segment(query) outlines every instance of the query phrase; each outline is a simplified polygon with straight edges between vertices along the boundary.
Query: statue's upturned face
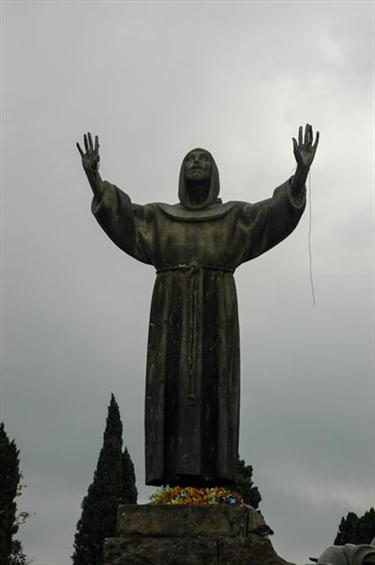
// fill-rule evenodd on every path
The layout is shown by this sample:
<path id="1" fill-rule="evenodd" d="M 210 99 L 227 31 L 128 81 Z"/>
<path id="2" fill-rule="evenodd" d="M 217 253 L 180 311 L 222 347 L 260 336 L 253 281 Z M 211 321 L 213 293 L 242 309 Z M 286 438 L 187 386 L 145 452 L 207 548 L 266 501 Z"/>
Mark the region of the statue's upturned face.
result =
<path id="1" fill-rule="evenodd" d="M 184 167 L 185 171 L 185 176 L 186 180 L 193 181 L 201 181 L 209 179 L 211 171 L 211 160 L 208 154 L 201 150 L 197 149 L 190 152 L 185 159 Z"/>

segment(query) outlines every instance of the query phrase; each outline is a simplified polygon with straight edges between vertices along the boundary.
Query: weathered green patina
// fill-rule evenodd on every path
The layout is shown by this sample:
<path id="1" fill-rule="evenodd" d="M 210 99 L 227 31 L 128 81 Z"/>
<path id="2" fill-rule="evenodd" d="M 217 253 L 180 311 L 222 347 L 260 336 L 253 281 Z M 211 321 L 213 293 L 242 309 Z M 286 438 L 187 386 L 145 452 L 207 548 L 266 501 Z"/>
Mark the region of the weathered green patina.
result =
<path id="1" fill-rule="evenodd" d="M 102 180 L 98 172 L 98 137 L 93 145 L 90 133 L 85 138 L 85 152 L 79 147 L 85 170 L 94 193 L 92 211 L 101 226 L 116 245 L 136 259 L 153 266 L 157 271 L 151 306 L 147 363 L 145 414 L 146 456 L 146 483 L 152 485 L 172 484 L 205 486 L 231 483 L 234 479 L 238 455 L 240 389 L 240 360 L 237 298 L 233 273 L 242 264 L 269 250 L 289 235 L 297 225 L 305 206 L 305 181 L 319 139 L 312 145 L 312 127 L 306 126 L 304 141 L 300 127 L 299 142 L 293 140 L 298 166 L 294 176 L 275 189 L 272 198 L 253 204 L 236 201 L 224 203 L 219 199 L 219 174 L 215 161 L 208 151 L 198 148 L 189 152 L 182 162 L 179 184 L 179 204 L 151 203 L 143 206 L 132 203 L 128 195 L 112 184 Z"/>

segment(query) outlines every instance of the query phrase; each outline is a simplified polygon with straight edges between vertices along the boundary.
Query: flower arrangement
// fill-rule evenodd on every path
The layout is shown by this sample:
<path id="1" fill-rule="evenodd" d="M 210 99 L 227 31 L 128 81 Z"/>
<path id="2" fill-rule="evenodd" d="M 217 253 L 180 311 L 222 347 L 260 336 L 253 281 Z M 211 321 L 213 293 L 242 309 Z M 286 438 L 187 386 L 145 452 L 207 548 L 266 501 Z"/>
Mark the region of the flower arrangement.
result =
<path id="1" fill-rule="evenodd" d="M 222 487 L 202 488 L 175 486 L 171 487 L 167 485 L 162 487 L 150 496 L 151 504 L 191 505 L 214 504 L 238 504 L 242 505 L 243 501 L 240 495 L 236 492 L 230 491 Z"/>

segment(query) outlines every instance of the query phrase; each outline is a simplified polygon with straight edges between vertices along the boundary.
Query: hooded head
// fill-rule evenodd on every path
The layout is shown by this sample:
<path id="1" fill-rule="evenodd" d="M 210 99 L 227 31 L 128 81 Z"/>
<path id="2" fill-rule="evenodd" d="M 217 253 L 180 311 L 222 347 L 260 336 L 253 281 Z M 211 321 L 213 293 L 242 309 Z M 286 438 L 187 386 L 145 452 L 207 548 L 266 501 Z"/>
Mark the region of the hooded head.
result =
<path id="1" fill-rule="evenodd" d="M 182 205 L 186 208 L 192 210 L 199 210 L 205 208 L 214 203 L 217 202 L 220 186 L 217 166 L 212 156 L 207 150 L 200 148 L 196 148 L 188 152 L 183 160 L 180 172 L 179 183 L 179 198 Z"/>

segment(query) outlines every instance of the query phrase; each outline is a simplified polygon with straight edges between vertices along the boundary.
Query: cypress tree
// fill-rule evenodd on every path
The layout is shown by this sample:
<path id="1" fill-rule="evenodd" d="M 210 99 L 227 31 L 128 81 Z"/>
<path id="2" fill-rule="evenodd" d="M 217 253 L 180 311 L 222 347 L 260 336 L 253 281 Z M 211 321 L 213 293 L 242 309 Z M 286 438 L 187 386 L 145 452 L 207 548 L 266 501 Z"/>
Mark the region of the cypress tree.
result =
<path id="1" fill-rule="evenodd" d="M 349 512 L 346 517 L 342 518 L 339 525 L 339 529 L 334 542 L 335 545 L 344 545 L 348 543 L 357 545 L 362 544 L 369 544 L 375 537 L 375 512 L 374 508 L 370 508 L 362 517 L 358 517 L 355 513 Z"/>
<path id="2" fill-rule="evenodd" d="M 111 537 L 115 535 L 117 509 L 121 492 L 122 430 L 122 425 L 118 405 L 112 393 L 107 416 L 104 438 L 92 484 L 88 487 L 88 492 L 82 503 L 82 515 L 77 524 L 77 531 L 75 537 L 73 560 L 73 565 L 103 565 L 103 545 L 105 537 Z"/>
<path id="3" fill-rule="evenodd" d="M 10 565 L 28 565 L 32 562 L 26 556 L 23 552 L 22 545 L 20 541 L 18 540 L 14 540 L 12 544 L 12 552 L 10 560 Z"/>
<path id="4" fill-rule="evenodd" d="M 135 475 L 134 466 L 127 449 L 126 446 L 122 455 L 121 476 L 121 493 L 120 495 L 122 504 L 136 504 L 137 500 L 138 492 L 137 492 Z"/>
<path id="5" fill-rule="evenodd" d="M 260 503 L 262 499 L 257 487 L 253 485 L 252 474 L 253 476 L 253 467 L 250 465 L 246 465 L 245 461 L 239 458 L 237 466 L 237 473 L 236 480 L 234 486 L 235 490 L 239 492 L 243 499 L 246 504 L 251 505 L 254 509 L 258 509 Z"/>
<path id="6" fill-rule="evenodd" d="M 340 520 L 339 528 L 338 532 L 334 541 L 334 545 L 344 545 L 347 543 L 352 543 L 356 535 L 356 530 L 359 518 L 355 513 L 349 512 L 346 517 L 342 517 L 341 522 Z"/>
<path id="7" fill-rule="evenodd" d="M 370 508 L 359 520 L 357 531 L 357 539 L 356 544 L 370 544 L 375 537 L 375 508 Z"/>
<path id="8" fill-rule="evenodd" d="M 20 542 L 12 538 L 18 529 L 18 518 L 16 513 L 17 509 L 15 500 L 19 492 L 19 485 L 21 478 L 21 474 L 19 468 L 19 452 L 14 441 L 10 441 L 5 431 L 4 423 L 0 423 L 0 428 L 0 565 L 11 565 L 16 563 L 16 553 L 25 557 L 22 553 L 22 548 Z"/>

